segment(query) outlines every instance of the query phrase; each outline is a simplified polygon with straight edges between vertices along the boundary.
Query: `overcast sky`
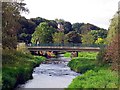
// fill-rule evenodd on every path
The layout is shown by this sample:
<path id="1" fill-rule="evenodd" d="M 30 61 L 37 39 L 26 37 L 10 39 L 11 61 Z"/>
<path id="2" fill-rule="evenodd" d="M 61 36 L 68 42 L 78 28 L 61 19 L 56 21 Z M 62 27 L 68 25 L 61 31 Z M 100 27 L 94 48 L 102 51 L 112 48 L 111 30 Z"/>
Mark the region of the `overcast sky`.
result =
<path id="1" fill-rule="evenodd" d="M 64 19 L 66 21 L 70 21 L 72 23 L 80 22 L 89 23 L 93 24 L 106 29 L 109 27 L 110 21 L 110 20 L 118 9 L 118 1 L 120 0 L 25 0 L 25 2 L 27 5 L 26 7 L 29 9 L 30 13 L 28 14 L 21 14 L 23 15 L 27 18 L 33 18 L 40 17 L 45 18 L 51 20 L 53 20 L 57 18 L 60 19 Z"/>

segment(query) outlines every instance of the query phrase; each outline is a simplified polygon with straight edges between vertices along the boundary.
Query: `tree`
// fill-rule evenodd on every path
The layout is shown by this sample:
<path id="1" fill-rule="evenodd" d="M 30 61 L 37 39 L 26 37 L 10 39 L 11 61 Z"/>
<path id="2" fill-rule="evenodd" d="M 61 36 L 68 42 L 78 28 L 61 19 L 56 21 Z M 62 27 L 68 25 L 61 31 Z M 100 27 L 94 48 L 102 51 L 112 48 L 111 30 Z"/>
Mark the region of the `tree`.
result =
<path id="1" fill-rule="evenodd" d="M 72 24 L 69 22 L 64 22 L 63 26 L 64 28 L 64 33 L 66 34 L 70 32 L 71 30 L 72 32 Z"/>
<path id="2" fill-rule="evenodd" d="M 92 30 L 88 33 L 91 33 L 94 37 L 95 42 L 98 38 L 100 38 L 105 39 L 107 36 L 107 30 Z"/>
<path id="3" fill-rule="evenodd" d="M 39 23 L 41 24 L 37 26 L 34 33 L 32 34 L 32 38 L 31 42 L 34 43 L 38 43 L 36 42 L 43 43 L 52 43 L 53 42 L 52 39 L 52 35 L 55 33 L 56 29 L 48 25 L 48 23 L 44 22 L 43 23 Z"/>
<path id="4" fill-rule="evenodd" d="M 3 2 L 2 5 L 2 10 L 3 8 L 2 13 L 2 40 L 3 48 L 15 49 L 17 45 L 17 31 L 19 30 L 20 26 L 19 22 L 18 21 L 21 16 L 20 17 L 20 12 L 23 11 L 29 11 L 23 6 L 27 5 L 21 2 L 20 3 L 16 2 L 12 3 L 14 2 Z"/>
<path id="5" fill-rule="evenodd" d="M 63 44 L 64 42 L 65 36 L 63 32 L 55 32 L 53 35 L 53 42 L 56 44 Z"/>
<path id="6" fill-rule="evenodd" d="M 49 20 L 48 22 L 49 26 L 53 26 L 52 27 L 57 29 L 58 27 L 57 26 L 57 22 L 53 20 Z"/>
<path id="7" fill-rule="evenodd" d="M 93 44 L 94 42 L 94 36 L 89 33 L 82 35 L 82 44 Z"/>
<path id="8" fill-rule="evenodd" d="M 35 17 L 37 18 L 31 18 L 30 20 L 32 21 L 38 26 L 40 23 L 48 21 L 46 19 L 39 17 Z"/>
<path id="9" fill-rule="evenodd" d="M 75 31 L 73 31 L 69 32 L 67 35 L 66 33 L 66 37 L 69 43 L 81 43 L 81 38 L 80 34 Z"/>
<path id="10" fill-rule="evenodd" d="M 18 41 L 23 41 L 27 43 L 30 43 L 31 41 L 31 36 L 34 32 L 36 27 L 37 27 L 36 23 L 34 22 L 30 19 L 26 19 L 25 17 L 21 17 L 19 20 L 20 25 L 21 23 L 21 28 L 20 29 L 17 33 L 17 37 Z"/>
<path id="11" fill-rule="evenodd" d="M 109 26 L 107 38 L 108 44 L 111 43 L 112 40 L 118 32 L 118 30 L 119 24 L 118 26 L 119 22 L 119 20 L 117 12 L 114 16 L 113 20 L 112 18 L 111 21 L 110 26 Z"/>
<path id="12" fill-rule="evenodd" d="M 81 30 L 80 27 L 85 23 L 74 23 L 72 26 L 73 30 L 79 33 L 80 34 L 81 34 Z"/>
<path id="13" fill-rule="evenodd" d="M 107 39 L 108 45 L 106 48 L 106 52 L 104 56 L 105 56 L 104 59 L 104 61 L 108 63 L 110 66 L 111 64 L 112 69 L 117 70 L 119 70 L 119 66 L 120 52 L 119 53 L 120 47 L 119 49 L 120 43 L 119 44 L 120 38 L 120 28 L 119 30 L 120 24 L 119 26 L 120 23 L 117 22 L 120 22 L 120 15 L 117 13 L 116 13 L 111 21 L 111 25 L 110 23 Z"/>

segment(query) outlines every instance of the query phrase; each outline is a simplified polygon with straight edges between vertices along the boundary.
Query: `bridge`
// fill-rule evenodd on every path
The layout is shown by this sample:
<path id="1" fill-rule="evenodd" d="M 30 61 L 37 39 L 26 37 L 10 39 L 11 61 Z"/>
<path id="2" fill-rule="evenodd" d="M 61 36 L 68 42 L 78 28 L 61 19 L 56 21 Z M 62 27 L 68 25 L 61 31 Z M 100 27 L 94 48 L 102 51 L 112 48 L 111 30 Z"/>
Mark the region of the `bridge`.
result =
<path id="1" fill-rule="evenodd" d="M 67 44 L 68 45 L 63 44 L 65 45 L 61 44 L 57 45 L 53 44 L 45 44 L 37 45 L 33 44 L 35 45 L 31 44 L 33 45 L 28 45 L 27 47 L 29 51 L 66 51 L 70 52 L 77 51 L 75 52 L 84 51 L 88 51 L 99 52 L 100 48 L 100 47 L 104 47 L 104 45 L 87 45 L 75 44 L 71 45 L 70 43 L 69 45 Z"/>

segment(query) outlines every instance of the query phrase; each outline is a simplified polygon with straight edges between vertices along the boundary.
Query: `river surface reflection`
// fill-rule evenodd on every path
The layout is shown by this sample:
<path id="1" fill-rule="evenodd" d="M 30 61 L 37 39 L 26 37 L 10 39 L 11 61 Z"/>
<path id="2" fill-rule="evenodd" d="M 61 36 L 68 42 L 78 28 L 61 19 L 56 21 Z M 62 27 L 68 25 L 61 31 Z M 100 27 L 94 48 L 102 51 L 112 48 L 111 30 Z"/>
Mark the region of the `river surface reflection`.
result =
<path id="1" fill-rule="evenodd" d="M 42 63 L 40 66 L 35 68 L 32 75 L 33 75 L 33 79 L 28 81 L 24 84 L 19 86 L 19 88 L 67 88 L 69 84 L 70 84 L 73 79 L 74 78 L 79 75 L 79 74 L 75 72 L 70 70 L 71 69 L 67 66 L 68 62 L 72 59 L 64 57 L 63 56 L 61 53 L 60 56 L 57 58 L 52 58 L 48 60 L 47 61 Z"/>

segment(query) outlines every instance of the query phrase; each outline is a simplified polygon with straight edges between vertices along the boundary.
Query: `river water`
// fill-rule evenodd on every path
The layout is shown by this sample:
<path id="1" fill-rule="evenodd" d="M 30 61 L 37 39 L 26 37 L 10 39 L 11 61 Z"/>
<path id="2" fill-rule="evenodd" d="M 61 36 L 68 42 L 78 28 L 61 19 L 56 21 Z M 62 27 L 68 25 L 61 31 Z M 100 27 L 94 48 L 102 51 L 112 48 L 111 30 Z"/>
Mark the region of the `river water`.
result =
<path id="1" fill-rule="evenodd" d="M 75 72 L 70 70 L 71 69 L 67 66 L 68 62 L 72 59 L 64 57 L 63 58 L 63 54 L 60 54 L 58 58 L 52 58 L 41 64 L 40 65 L 40 66 L 35 68 L 32 75 L 33 75 L 33 79 L 28 81 L 24 84 L 19 86 L 19 90 L 21 88 L 67 88 L 68 86 L 76 76 L 80 75 L 79 74 Z"/>

